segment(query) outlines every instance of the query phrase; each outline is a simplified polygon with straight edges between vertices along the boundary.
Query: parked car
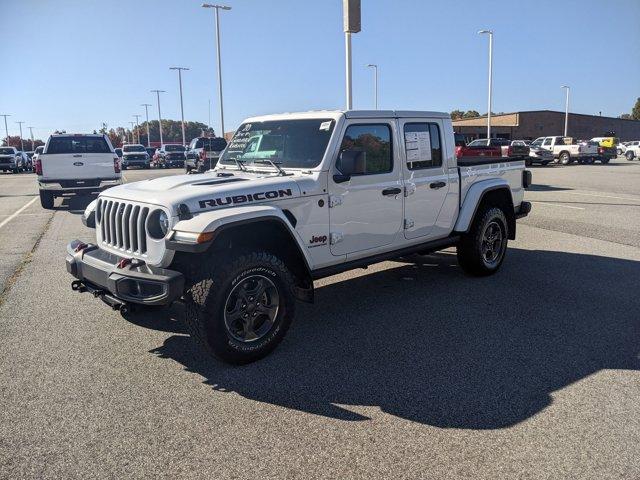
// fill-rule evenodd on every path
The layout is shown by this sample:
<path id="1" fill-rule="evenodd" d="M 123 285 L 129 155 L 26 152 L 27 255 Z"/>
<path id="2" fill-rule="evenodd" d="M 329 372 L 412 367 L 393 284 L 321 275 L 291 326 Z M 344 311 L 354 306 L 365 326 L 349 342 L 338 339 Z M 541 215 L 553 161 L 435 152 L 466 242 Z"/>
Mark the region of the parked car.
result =
<path id="1" fill-rule="evenodd" d="M 214 167 L 227 144 L 226 139 L 219 137 L 196 137 L 190 143 L 187 152 L 185 166 L 186 173 L 189 173 L 193 170 L 200 172 L 208 170 Z"/>
<path id="2" fill-rule="evenodd" d="M 456 154 L 458 158 L 465 157 L 506 157 L 526 160 L 529 156 L 529 147 L 522 143 L 517 143 L 513 146 L 511 141 L 507 139 L 494 138 L 488 139 L 475 139 L 465 146 L 456 147 Z"/>
<path id="3" fill-rule="evenodd" d="M 16 174 L 21 172 L 24 168 L 24 160 L 21 153 L 14 147 L 0 147 L 0 169 L 4 172 L 10 171 Z"/>
<path id="4" fill-rule="evenodd" d="M 152 161 L 157 149 L 153 147 L 146 147 L 145 150 L 149 156 L 150 160 Z"/>
<path id="5" fill-rule="evenodd" d="M 595 137 L 591 139 L 591 142 L 597 142 L 599 145 L 597 151 L 597 156 L 594 158 L 604 164 L 609 162 L 611 159 L 615 159 L 618 155 L 617 151 L 617 147 L 619 139 L 615 137 Z"/>
<path id="6" fill-rule="evenodd" d="M 33 170 L 32 169 L 32 163 L 31 159 L 27 153 L 28 152 L 21 151 L 17 152 L 21 159 L 20 164 L 21 166 L 21 170 L 24 172 Z"/>
<path id="7" fill-rule="evenodd" d="M 549 150 L 553 153 L 554 161 L 565 165 L 572 163 L 579 160 L 590 159 L 596 158 L 598 154 L 597 147 L 584 144 L 578 144 L 572 137 L 554 136 L 539 137 L 530 144 L 533 147 L 543 148 Z"/>
<path id="8" fill-rule="evenodd" d="M 156 164 L 157 168 L 167 168 L 184 167 L 186 158 L 186 150 L 185 146 L 178 144 L 163 144 L 159 150 L 157 155 Z"/>
<path id="9" fill-rule="evenodd" d="M 617 150 L 617 155 L 620 156 L 624 155 L 627 149 L 627 143 L 629 142 L 622 142 L 618 144 L 616 148 Z"/>
<path id="10" fill-rule="evenodd" d="M 104 192 L 86 208 L 82 221 L 96 229 L 94 243 L 74 240 L 67 245 L 66 267 L 74 278 L 72 289 L 90 293 L 124 313 L 136 305 L 166 305 L 184 297 L 186 328 L 205 351 L 229 363 L 243 364 L 265 357 L 281 342 L 293 320 L 297 300 L 314 302 L 314 280 L 397 257 L 456 247 L 459 265 L 470 275 L 487 276 L 498 271 L 506 255 L 508 241 L 516 238 L 516 220 L 529 214 L 532 205 L 522 199 L 532 177 L 522 161 L 506 165 L 502 161 L 491 168 L 455 159 L 452 122 L 448 113 L 427 112 L 317 111 L 250 118 L 244 121 L 207 179 L 173 176 L 131 183 Z M 247 140 L 258 137 L 283 138 L 271 159 L 246 155 Z M 129 235 L 119 235 L 119 224 L 130 225 Z"/>
<path id="11" fill-rule="evenodd" d="M 36 166 L 35 165 L 35 164 L 39 156 L 43 151 L 44 150 L 44 146 L 38 146 L 34 151 L 34 153 L 32 159 L 32 165 Z"/>
<path id="12" fill-rule="evenodd" d="M 121 162 L 121 168 L 124 170 L 131 167 L 138 167 L 146 169 L 150 168 L 150 158 L 144 146 L 140 144 L 127 144 L 122 147 L 123 154 Z"/>
<path id="13" fill-rule="evenodd" d="M 114 152 L 115 152 L 119 159 L 122 159 L 123 155 L 123 149 L 121 148 L 115 148 Z"/>
<path id="14" fill-rule="evenodd" d="M 630 141 L 632 142 L 627 142 L 625 154 L 625 158 L 630 161 L 634 160 L 634 158 L 640 158 L 640 141 Z"/>
<path id="15" fill-rule="evenodd" d="M 43 152 L 37 160 L 35 165 L 42 208 L 49 209 L 53 208 L 54 198 L 66 194 L 90 194 L 122 183 L 119 160 L 107 135 L 99 134 L 56 134 L 49 137 Z"/>
<path id="16" fill-rule="evenodd" d="M 553 153 L 549 150 L 540 147 L 527 145 L 526 141 L 517 141 L 517 140 L 511 143 L 519 142 L 529 147 L 529 157 L 525 161 L 525 165 L 529 166 L 533 164 L 540 164 L 544 166 L 548 165 L 549 163 L 553 162 Z"/>

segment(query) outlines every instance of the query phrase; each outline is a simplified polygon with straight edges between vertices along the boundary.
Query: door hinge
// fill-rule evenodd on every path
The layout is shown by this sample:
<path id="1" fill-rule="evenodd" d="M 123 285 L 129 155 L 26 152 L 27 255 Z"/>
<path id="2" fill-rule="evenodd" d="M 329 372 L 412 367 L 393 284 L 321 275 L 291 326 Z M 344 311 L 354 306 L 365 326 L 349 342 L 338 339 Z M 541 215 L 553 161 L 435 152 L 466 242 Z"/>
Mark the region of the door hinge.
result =
<path id="1" fill-rule="evenodd" d="M 410 229 L 414 227 L 414 221 L 411 219 L 405 219 L 404 222 L 404 228 L 405 230 Z"/>
<path id="2" fill-rule="evenodd" d="M 332 208 L 342 204 L 342 196 L 340 195 L 330 195 L 329 198 L 329 208 Z"/>
<path id="3" fill-rule="evenodd" d="M 414 183 L 408 182 L 405 185 L 404 192 L 404 196 L 407 197 L 410 195 L 414 194 L 416 190 L 416 186 Z"/>
<path id="4" fill-rule="evenodd" d="M 334 245 L 341 242 L 343 239 L 343 233 L 339 232 L 333 232 L 331 233 L 330 234 L 330 244 L 333 245 Z"/>

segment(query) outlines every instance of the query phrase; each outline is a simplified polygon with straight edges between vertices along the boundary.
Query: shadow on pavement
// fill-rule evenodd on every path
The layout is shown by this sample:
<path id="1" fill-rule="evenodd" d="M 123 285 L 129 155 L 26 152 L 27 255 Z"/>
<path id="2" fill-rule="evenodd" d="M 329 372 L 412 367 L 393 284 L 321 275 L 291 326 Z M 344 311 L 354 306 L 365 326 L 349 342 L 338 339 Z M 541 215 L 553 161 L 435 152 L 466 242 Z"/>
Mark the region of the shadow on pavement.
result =
<path id="1" fill-rule="evenodd" d="M 531 186 L 527 188 L 527 191 L 536 191 L 540 192 L 557 191 L 561 191 L 574 190 L 571 188 L 561 187 L 557 187 L 549 185 L 539 184 L 532 184 Z"/>
<path id="2" fill-rule="evenodd" d="M 58 206 L 54 207 L 54 210 L 65 210 L 73 214 L 82 214 L 91 201 L 97 198 L 97 194 L 92 194 L 90 195 L 74 195 L 61 197 L 63 202 Z"/>
<path id="3" fill-rule="evenodd" d="M 201 354 L 187 335 L 173 335 L 151 353 L 183 364 L 186 370 L 200 374 L 215 390 L 236 392 L 246 398 L 351 422 L 369 419 L 350 410 L 350 406 L 373 406 L 404 419 L 443 428 L 496 429 L 511 426 L 538 413 L 552 402 L 551 394 L 602 369 L 640 369 L 639 350 L 640 321 L 637 296 L 640 262 L 589 255 L 510 248 L 503 270 L 493 277 L 477 279 L 464 276 L 457 266 L 454 255 L 442 253 L 422 258 L 418 263 L 397 263 L 398 267 L 317 288 L 316 305 L 298 304 L 297 318 L 281 346 L 264 360 L 244 367 L 230 367 Z M 159 312 L 157 319 L 159 329 L 174 331 L 178 311 Z"/>

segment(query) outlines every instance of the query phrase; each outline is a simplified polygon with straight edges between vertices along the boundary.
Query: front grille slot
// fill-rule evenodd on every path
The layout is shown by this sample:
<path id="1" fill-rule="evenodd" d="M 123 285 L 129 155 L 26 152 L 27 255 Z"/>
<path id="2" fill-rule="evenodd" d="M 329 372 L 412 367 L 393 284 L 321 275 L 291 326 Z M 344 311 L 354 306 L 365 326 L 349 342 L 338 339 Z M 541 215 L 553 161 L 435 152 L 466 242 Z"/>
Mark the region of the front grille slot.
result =
<path id="1" fill-rule="evenodd" d="M 149 213 L 149 208 L 136 205 L 132 203 L 112 200 L 100 199 L 97 208 L 99 212 L 99 219 L 98 226 L 102 243 L 109 247 L 123 251 L 132 254 L 145 255 L 147 252 L 145 223 Z"/>

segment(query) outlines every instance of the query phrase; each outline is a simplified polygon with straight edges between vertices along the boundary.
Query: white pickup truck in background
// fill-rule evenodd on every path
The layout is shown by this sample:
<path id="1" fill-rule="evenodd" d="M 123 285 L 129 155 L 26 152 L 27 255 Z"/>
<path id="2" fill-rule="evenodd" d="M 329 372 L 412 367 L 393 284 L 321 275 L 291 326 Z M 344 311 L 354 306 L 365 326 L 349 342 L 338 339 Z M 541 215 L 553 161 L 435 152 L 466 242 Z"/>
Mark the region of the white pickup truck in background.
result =
<path id="1" fill-rule="evenodd" d="M 469 274 L 481 276 L 496 273 L 505 258 L 508 240 L 516 237 L 516 219 L 528 215 L 532 204 L 523 201 L 524 190 L 532 180 L 523 158 L 468 156 L 456 160 L 453 127 L 448 113 L 413 111 L 316 111 L 249 118 L 240 126 L 214 169 L 201 175 L 181 175 L 130 183 L 107 190 L 86 208 L 82 222 L 96 229 L 95 244 L 74 240 L 67 247 L 67 270 L 76 278 L 71 287 L 78 292 L 89 291 L 114 308 L 126 313 L 137 305 L 167 305 L 182 297 L 186 303 L 186 323 L 191 334 L 207 351 L 230 363 L 247 363 L 265 356 L 281 341 L 294 317 L 295 300 L 314 301 L 314 280 L 409 254 L 424 254 L 455 246 L 460 267 Z"/>
<path id="2" fill-rule="evenodd" d="M 575 143 L 572 137 L 554 136 L 548 137 L 539 137 L 530 144 L 533 147 L 541 148 L 552 151 L 556 163 L 560 163 L 566 165 L 577 161 L 582 163 L 583 161 L 592 162 L 598 155 L 598 147 L 587 142 L 579 143 Z"/>
<path id="3" fill-rule="evenodd" d="M 41 203 L 42 207 L 47 209 L 53 208 L 55 197 L 67 194 L 91 194 L 122 183 L 119 159 L 115 153 L 108 136 L 101 134 L 56 134 L 50 136 L 43 151 L 36 160 L 35 165 Z"/>

